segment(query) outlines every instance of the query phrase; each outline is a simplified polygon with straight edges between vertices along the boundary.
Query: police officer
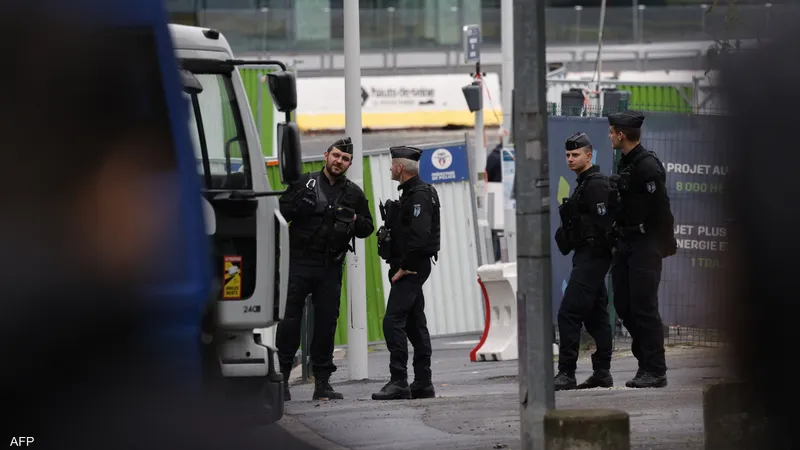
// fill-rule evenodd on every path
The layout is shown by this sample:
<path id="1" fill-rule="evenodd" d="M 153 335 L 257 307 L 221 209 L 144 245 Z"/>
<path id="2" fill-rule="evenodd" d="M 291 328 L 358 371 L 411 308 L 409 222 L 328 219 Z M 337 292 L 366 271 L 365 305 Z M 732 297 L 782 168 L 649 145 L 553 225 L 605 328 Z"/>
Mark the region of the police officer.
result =
<path id="1" fill-rule="evenodd" d="M 611 263 L 611 246 L 608 238 L 613 220 L 608 208 L 610 185 L 608 179 L 592 161 L 593 147 L 585 133 L 576 133 L 568 138 L 565 143 L 567 164 L 570 169 L 578 175 L 576 187 L 571 197 L 565 200 L 559 208 L 561 223 L 554 236 L 560 252 L 565 255 L 573 251 L 573 268 L 557 316 L 560 338 L 558 372 L 554 380 L 554 390 L 582 389 L 613 386 L 613 379 L 610 373 L 610 364 L 612 352 L 612 331 L 607 307 L 608 299 L 605 283 L 605 278 Z M 577 385 L 575 377 L 582 324 L 595 341 L 596 350 L 592 356 L 593 374 L 583 383 Z"/>
<path id="2" fill-rule="evenodd" d="M 285 399 L 290 400 L 288 381 L 294 357 L 300 345 L 301 321 L 306 297 L 311 294 L 314 307 L 313 337 L 310 348 L 310 356 L 315 383 L 314 399 L 341 399 L 343 395 L 334 391 L 329 382 L 330 375 L 337 369 L 333 362 L 334 339 L 339 312 L 343 263 L 347 251 L 352 251 L 355 238 L 367 238 L 374 230 L 373 219 L 368 207 L 368 201 L 360 188 L 344 176 L 352 162 L 353 148 L 350 138 L 337 140 L 324 154 L 325 166 L 322 171 L 305 174 L 282 195 L 279 202 L 281 212 L 290 223 L 290 261 L 289 288 L 284 319 L 278 325 L 276 338 L 280 367 L 285 383 Z"/>
<path id="3" fill-rule="evenodd" d="M 398 190 L 402 191 L 399 201 L 390 201 L 380 207 L 384 225 L 378 232 L 379 255 L 391 265 L 388 275 L 392 284 L 383 324 L 384 335 L 390 355 L 391 380 L 380 391 L 372 395 L 373 400 L 384 400 L 418 398 L 431 398 L 435 396 L 431 371 L 431 343 L 424 310 L 425 304 L 423 285 L 430 275 L 433 258 L 437 258 L 440 247 L 440 205 L 436 189 L 419 178 L 419 160 L 423 151 L 413 147 L 402 146 L 391 148 L 391 179 L 400 182 Z M 409 386 L 407 379 L 407 363 L 408 359 L 407 340 L 411 342 L 414 349 L 414 382 Z"/>
<path id="4" fill-rule="evenodd" d="M 620 204 L 613 233 L 617 241 L 611 270 L 615 309 L 632 338 L 632 351 L 639 363 L 637 375 L 625 385 L 634 388 L 663 387 L 667 384 L 663 326 L 659 311 L 657 294 L 662 270 L 662 259 L 675 253 L 676 243 L 673 233 L 674 219 L 670 209 L 670 202 L 666 189 L 666 171 L 654 153 L 647 150 L 640 144 L 641 130 L 644 117 L 639 111 L 625 111 L 609 115 L 609 138 L 614 149 L 620 150 L 622 154 L 616 174 L 610 178 L 613 187 L 618 191 Z"/>

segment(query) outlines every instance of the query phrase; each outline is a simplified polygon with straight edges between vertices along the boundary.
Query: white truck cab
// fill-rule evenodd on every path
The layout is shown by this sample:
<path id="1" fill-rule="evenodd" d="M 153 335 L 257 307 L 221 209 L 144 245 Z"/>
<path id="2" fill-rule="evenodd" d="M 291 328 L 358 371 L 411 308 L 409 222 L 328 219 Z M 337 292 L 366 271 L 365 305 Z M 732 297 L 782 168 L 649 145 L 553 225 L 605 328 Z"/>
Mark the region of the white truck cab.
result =
<path id="1" fill-rule="evenodd" d="M 280 214 L 277 197 L 281 192 L 272 190 L 268 181 L 258 133 L 239 71 L 247 62 L 236 59 L 225 37 L 214 29 L 170 24 L 174 48 L 180 67 L 185 97 L 191 110 L 189 127 L 198 164 L 198 179 L 202 187 L 207 232 L 211 240 L 212 290 L 203 339 L 208 348 L 205 364 L 209 377 L 234 385 L 251 386 L 254 398 L 260 392 L 266 397 L 259 400 L 267 421 L 278 420 L 283 412 L 282 379 L 275 369 L 275 349 L 261 342 L 260 337 L 254 330 L 271 327 L 280 321 L 284 314 L 288 284 L 289 256 L 289 234 L 287 222 Z M 286 115 L 286 121 L 277 125 L 278 149 L 282 180 L 286 183 L 296 180 L 301 174 L 299 131 L 288 115 L 296 108 L 296 85 L 294 76 L 282 63 L 275 61 L 254 61 L 251 65 L 273 65 L 281 70 L 269 74 L 269 89 L 277 109 Z"/>

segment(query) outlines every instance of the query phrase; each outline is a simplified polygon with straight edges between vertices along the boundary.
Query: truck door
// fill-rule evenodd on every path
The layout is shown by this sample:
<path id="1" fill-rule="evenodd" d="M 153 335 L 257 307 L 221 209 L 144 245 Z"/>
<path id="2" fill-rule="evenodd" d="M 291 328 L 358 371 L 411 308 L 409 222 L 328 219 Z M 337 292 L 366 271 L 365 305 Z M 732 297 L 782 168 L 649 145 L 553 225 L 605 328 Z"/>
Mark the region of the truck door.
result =
<path id="1" fill-rule="evenodd" d="M 279 226 L 274 215 L 277 205 L 277 198 L 253 196 L 255 192 L 269 190 L 263 158 L 249 108 L 244 99 L 244 92 L 237 72 L 223 61 L 183 59 L 181 63 L 186 88 L 184 92 L 190 105 L 190 129 L 198 163 L 198 172 L 204 198 L 213 213 L 213 233 L 211 240 L 212 293 L 218 324 L 228 330 L 248 330 L 270 326 L 277 320 L 275 312 L 277 261 L 270 256 L 277 252 L 276 231 Z"/>

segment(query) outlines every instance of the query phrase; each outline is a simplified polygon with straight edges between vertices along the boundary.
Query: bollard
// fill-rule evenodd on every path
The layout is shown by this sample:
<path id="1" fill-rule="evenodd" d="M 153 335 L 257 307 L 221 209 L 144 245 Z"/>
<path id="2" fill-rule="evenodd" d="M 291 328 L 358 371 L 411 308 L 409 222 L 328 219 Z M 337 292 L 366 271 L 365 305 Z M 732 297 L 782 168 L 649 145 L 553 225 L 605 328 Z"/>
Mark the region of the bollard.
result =
<path id="1" fill-rule="evenodd" d="M 763 406 L 752 393 L 746 383 L 728 381 L 724 381 L 705 387 L 703 394 L 703 412 L 706 449 L 745 450 L 767 448 L 768 444 L 767 426 Z"/>
<path id="2" fill-rule="evenodd" d="M 557 409 L 546 412 L 544 420 L 545 450 L 630 450 L 630 424 L 628 415 L 625 411 L 601 409 Z"/>

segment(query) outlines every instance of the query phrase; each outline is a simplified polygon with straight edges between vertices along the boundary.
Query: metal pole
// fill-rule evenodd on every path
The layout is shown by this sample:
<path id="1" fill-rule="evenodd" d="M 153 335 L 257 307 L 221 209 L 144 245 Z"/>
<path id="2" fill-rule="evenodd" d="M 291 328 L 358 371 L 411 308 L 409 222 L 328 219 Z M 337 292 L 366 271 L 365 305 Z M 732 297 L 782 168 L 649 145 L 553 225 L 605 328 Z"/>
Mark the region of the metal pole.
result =
<path id="1" fill-rule="evenodd" d="M 346 135 L 352 139 L 353 147 L 353 163 L 348 171 L 348 178 L 363 189 L 363 151 L 361 109 L 361 85 L 359 0 L 344 0 L 344 7 L 345 106 L 346 124 Z M 364 263 L 365 248 L 363 239 L 356 239 L 354 253 L 347 254 L 348 342 L 348 371 L 350 380 L 362 380 L 368 378 L 368 350 L 366 292 L 366 277 Z"/>
<path id="2" fill-rule="evenodd" d="M 767 3 L 763 6 L 766 8 L 765 17 L 765 29 L 769 31 L 770 21 L 770 10 L 771 12 L 772 3 Z"/>
<path id="3" fill-rule="evenodd" d="M 262 58 L 266 59 L 267 48 L 267 40 L 268 14 L 269 8 L 264 7 L 260 9 L 263 14 L 263 23 L 264 21 L 262 40 Z"/>
<path id="4" fill-rule="evenodd" d="M 602 0 L 601 5 L 600 19 L 598 35 L 597 71 L 597 80 L 595 90 L 597 96 L 597 105 L 596 114 L 602 115 L 603 103 L 603 97 L 601 92 L 602 72 L 602 57 L 603 37 L 606 8 L 606 0 Z"/>
<path id="5" fill-rule="evenodd" d="M 638 38 L 639 42 L 644 42 L 644 35 L 643 37 L 644 31 L 644 10 L 646 9 L 646 5 L 639 5 L 638 8 L 639 14 L 638 23 L 639 29 L 638 34 Z"/>
<path id="6" fill-rule="evenodd" d="M 706 32 L 706 16 L 708 8 L 708 4 L 701 4 L 700 6 L 702 10 L 701 19 L 701 31 L 704 36 Z"/>
<path id="7" fill-rule="evenodd" d="M 575 35 L 576 40 L 575 44 L 578 45 L 580 44 L 581 32 L 581 12 L 583 8 L 584 7 L 580 5 L 576 5 L 574 8 L 576 12 L 576 37 Z"/>
<path id="8" fill-rule="evenodd" d="M 543 421 L 546 411 L 555 407 L 553 384 L 554 370 L 552 344 L 553 323 L 552 318 L 549 207 L 549 191 L 546 89 L 545 1 L 514 0 L 515 74 L 515 136 L 516 158 L 515 179 L 517 230 L 518 291 L 517 296 L 518 313 L 521 447 L 526 450 L 545 450 Z"/>
<path id="9" fill-rule="evenodd" d="M 502 125 L 505 131 L 503 138 L 504 145 L 507 146 L 510 140 L 510 131 L 512 127 L 512 92 L 514 84 L 514 70 L 513 13 L 513 0 L 502 0 L 501 7 L 501 37 L 502 59 L 502 110 L 503 112 Z"/>
<path id="10" fill-rule="evenodd" d="M 475 153 L 476 167 L 478 175 L 477 179 L 479 184 L 485 182 L 486 149 L 485 145 L 484 126 L 484 109 L 483 106 L 475 112 L 475 125 L 474 125 L 476 149 Z M 483 96 L 484 84 L 480 73 L 476 74 L 476 79 L 480 84 L 480 88 L 481 96 Z M 480 63 L 477 63 L 476 70 L 480 71 Z"/>
<path id="11" fill-rule="evenodd" d="M 638 33 L 639 35 L 638 16 L 638 0 L 632 0 L 632 18 L 633 42 L 639 42 L 639 38 Z"/>
<path id="12" fill-rule="evenodd" d="M 394 56 L 394 49 L 393 45 L 394 37 L 394 17 L 395 7 L 388 7 L 389 19 L 389 57 L 391 60 L 391 67 L 393 70 L 396 69 L 396 59 Z"/>
<path id="13" fill-rule="evenodd" d="M 473 228 L 476 244 L 478 247 L 478 253 L 479 265 L 486 264 L 488 260 L 485 247 L 482 243 L 484 242 L 482 231 L 479 224 L 477 205 L 477 194 L 476 189 L 472 189 L 470 197 L 471 199 L 471 208 L 473 220 Z M 464 133 L 464 139 L 468 154 L 467 161 L 468 171 L 470 175 L 470 181 L 474 187 L 477 183 L 476 172 L 472 169 L 475 165 L 474 157 L 475 151 L 474 146 L 474 142 L 470 140 L 469 133 Z"/>
<path id="14" fill-rule="evenodd" d="M 484 129 L 484 109 L 482 105 L 481 108 L 475 112 L 475 151 L 476 187 L 476 201 L 478 213 L 478 224 L 480 237 L 479 246 L 481 264 L 489 264 L 494 262 L 494 254 L 492 245 L 491 232 L 488 217 L 489 213 L 488 208 L 487 182 L 485 170 L 486 164 L 486 153 Z M 483 95 L 484 85 L 481 73 L 480 61 L 476 65 L 475 81 L 479 82 L 481 98 Z"/>

